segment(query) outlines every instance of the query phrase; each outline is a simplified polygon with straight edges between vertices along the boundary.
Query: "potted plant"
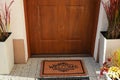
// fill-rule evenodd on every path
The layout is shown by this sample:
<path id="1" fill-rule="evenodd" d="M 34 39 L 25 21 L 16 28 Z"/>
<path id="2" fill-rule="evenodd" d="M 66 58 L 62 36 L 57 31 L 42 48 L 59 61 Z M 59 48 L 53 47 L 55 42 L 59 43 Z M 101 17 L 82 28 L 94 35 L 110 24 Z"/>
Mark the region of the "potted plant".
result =
<path id="1" fill-rule="evenodd" d="M 108 21 L 108 27 L 107 31 L 105 31 L 101 32 L 100 39 L 99 54 L 99 59 L 100 65 L 101 67 L 107 57 L 109 56 L 111 52 L 115 50 L 116 48 L 120 48 L 120 0 L 102 0 L 102 3 L 106 13 Z"/>
<path id="2" fill-rule="evenodd" d="M 9 33 L 10 23 L 10 8 L 14 1 L 12 0 L 8 6 L 7 6 L 6 2 L 3 8 L 1 6 L 0 9 L 0 74 L 9 74 L 14 65 L 14 59 L 13 48 L 12 35 L 10 31 Z"/>
<path id="3" fill-rule="evenodd" d="M 105 71 L 105 74 L 107 78 L 107 80 L 120 80 L 120 49 L 119 49 L 117 50 L 111 54 L 111 57 L 110 57 L 106 60 L 101 68 L 100 73 L 100 78 L 102 76 Z"/>

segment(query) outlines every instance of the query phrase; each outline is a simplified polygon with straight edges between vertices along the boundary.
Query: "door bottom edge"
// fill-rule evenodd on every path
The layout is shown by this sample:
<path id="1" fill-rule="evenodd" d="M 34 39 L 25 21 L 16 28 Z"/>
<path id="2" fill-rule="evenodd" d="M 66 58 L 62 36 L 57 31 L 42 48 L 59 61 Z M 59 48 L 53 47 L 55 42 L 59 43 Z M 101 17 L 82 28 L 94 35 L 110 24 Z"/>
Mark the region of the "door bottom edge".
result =
<path id="1" fill-rule="evenodd" d="M 42 58 L 47 57 L 93 57 L 89 54 L 61 54 L 63 55 L 57 54 L 50 55 L 46 54 L 41 54 L 43 55 L 32 55 L 31 58 L 40 58 L 44 57 Z"/>

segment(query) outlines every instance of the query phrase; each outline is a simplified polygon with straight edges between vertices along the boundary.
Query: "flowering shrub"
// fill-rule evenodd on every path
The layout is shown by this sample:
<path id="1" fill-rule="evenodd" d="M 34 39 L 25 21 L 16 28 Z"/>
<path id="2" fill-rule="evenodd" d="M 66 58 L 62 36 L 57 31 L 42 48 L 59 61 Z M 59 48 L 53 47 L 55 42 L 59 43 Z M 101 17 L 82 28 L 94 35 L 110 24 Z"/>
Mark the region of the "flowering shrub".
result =
<path id="1" fill-rule="evenodd" d="M 113 66 L 109 68 L 108 72 L 107 72 L 109 77 L 113 80 L 120 80 L 120 68 L 115 66 Z"/>
<path id="2" fill-rule="evenodd" d="M 109 25 L 108 28 L 106 36 L 108 38 L 117 39 L 115 38 L 120 38 L 120 0 L 102 0 L 102 3 L 104 7 L 108 20 Z"/>
<path id="3" fill-rule="evenodd" d="M 3 9 L 1 7 L 0 10 L 0 41 L 4 40 L 4 38 L 8 36 L 7 32 L 9 31 L 10 25 L 10 8 L 14 1 L 15 0 L 12 0 L 8 6 L 7 7 L 6 2 Z"/>
<path id="4" fill-rule="evenodd" d="M 110 58 L 109 57 L 105 63 L 104 61 L 103 67 L 101 67 L 100 75 L 103 75 L 103 72 L 106 72 L 111 79 L 114 80 L 120 80 L 120 49 L 118 50 L 117 50 L 112 54 Z"/>

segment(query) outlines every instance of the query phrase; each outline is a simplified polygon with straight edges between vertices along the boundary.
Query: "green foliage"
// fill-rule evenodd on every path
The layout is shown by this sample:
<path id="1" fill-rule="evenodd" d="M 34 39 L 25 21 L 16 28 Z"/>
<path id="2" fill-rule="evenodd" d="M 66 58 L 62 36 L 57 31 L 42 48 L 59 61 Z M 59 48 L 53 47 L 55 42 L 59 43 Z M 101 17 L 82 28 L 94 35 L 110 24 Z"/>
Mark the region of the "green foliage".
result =
<path id="1" fill-rule="evenodd" d="M 120 0 L 109 0 L 106 2 L 102 2 L 107 15 L 109 26 L 108 24 L 107 37 L 109 39 L 116 39 L 120 38 Z"/>
<path id="2" fill-rule="evenodd" d="M 113 66 L 116 66 L 120 68 L 120 49 L 116 50 L 111 56 L 112 56 L 111 59 L 112 57 L 112 62 L 111 62 Z"/>
<path id="3" fill-rule="evenodd" d="M 116 51 L 111 54 L 109 58 L 106 58 L 108 59 L 104 62 L 102 67 L 101 68 L 100 72 L 100 76 L 104 74 L 102 73 L 105 72 L 110 75 L 108 75 L 111 79 L 112 80 L 120 80 L 120 49 L 117 49 Z M 108 52 L 108 54 L 109 54 L 109 53 Z"/>
<path id="4" fill-rule="evenodd" d="M 5 5 L 7 4 L 5 2 L 4 8 L 0 8 L 0 41 L 4 41 L 5 39 L 6 38 L 7 38 L 9 34 L 8 31 L 9 33 L 10 23 L 10 8 L 14 1 L 15 0 L 12 0 L 9 5 Z"/>

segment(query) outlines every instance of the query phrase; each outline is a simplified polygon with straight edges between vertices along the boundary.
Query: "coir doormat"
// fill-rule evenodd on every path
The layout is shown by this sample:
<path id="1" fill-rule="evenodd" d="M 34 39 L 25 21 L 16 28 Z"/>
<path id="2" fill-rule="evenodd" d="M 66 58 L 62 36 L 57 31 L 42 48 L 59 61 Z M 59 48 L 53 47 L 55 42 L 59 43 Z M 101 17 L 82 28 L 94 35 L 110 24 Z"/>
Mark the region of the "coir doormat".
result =
<path id="1" fill-rule="evenodd" d="M 73 77 L 75 78 L 39 78 L 36 80 L 89 80 L 89 77 L 75 77 L 77 78 Z"/>
<path id="2" fill-rule="evenodd" d="M 83 65 L 83 61 L 79 60 L 46 60 L 42 62 L 41 71 L 41 75 L 40 73 L 41 77 L 45 77 L 54 76 L 52 77 L 56 76 L 54 77 L 59 76 L 57 77 L 62 76 L 86 76 L 87 71 L 86 70 L 85 66 Z"/>

